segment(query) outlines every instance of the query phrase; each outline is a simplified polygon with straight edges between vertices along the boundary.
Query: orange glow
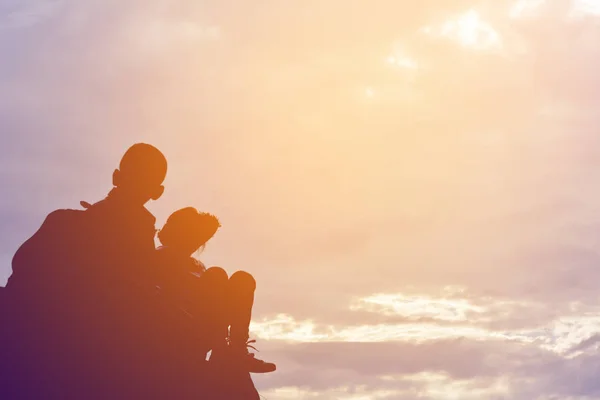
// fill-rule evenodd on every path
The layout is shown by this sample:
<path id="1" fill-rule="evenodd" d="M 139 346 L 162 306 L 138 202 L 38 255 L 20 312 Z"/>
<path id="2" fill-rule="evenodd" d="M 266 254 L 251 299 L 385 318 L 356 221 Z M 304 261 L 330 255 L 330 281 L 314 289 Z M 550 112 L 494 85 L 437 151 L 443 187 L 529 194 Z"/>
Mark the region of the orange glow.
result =
<path id="1" fill-rule="evenodd" d="M 230 275 L 241 269 L 257 279 L 251 335 L 264 357 L 273 357 L 283 367 L 272 377 L 256 377 L 266 399 L 325 398 L 350 400 L 404 398 L 480 400 L 487 398 L 575 398 L 573 393 L 537 393 L 547 382 L 546 371 L 526 363 L 557 365 L 570 382 L 582 363 L 569 361 L 599 351 L 595 336 L 600 329 L 600 309 L 596 305 L 600 196 L 596 197 L 598 161 L 598 49 L 600 0 L 412 1 L 385 0 L 380 2 L 334 0 L 206 2 L 149 0 L 142 2 L 80 1 L 14 2 L 0 10 L 0 48 L 7 61 L 0 66 L 0 116 L 4 141 L 0 151 L 4 245 L 0 255 L 0 285 L 8 279 L 12 254 L 50 211 L 102 199 L 111 188 L 111 175 L 124 149 L 136 142 L 152 143 L 168 157 L 168 170 L 163 197 L 148 204 L 159 229 L 174 210 L 189 207 L 216 215 L 222 226 L 204 249 L 193 254 L 207 267 L 218 265 Z M 380 376 L 370 376 L 367 368 L 330 365 L 324 360 L 296 359 L 295 349 L 353 347 L 365 348 L 455 346 L 457 342 L 491 347 L 486 356 L 516 348 L 514 363 L 490 378 L 456 376 L 467 372 L 443 358 L 409 373 L 382 370 Z M 544 376 L 520 393 L 520 378 L 507 382 L 517 364 Z"/>

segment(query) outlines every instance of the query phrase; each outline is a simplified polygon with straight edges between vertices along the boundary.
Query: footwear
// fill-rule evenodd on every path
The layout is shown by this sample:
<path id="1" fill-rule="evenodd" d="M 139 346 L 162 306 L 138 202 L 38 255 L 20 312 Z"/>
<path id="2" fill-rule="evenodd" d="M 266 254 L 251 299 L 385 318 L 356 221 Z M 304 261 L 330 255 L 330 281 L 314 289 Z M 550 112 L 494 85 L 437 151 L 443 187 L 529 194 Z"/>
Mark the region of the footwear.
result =
<path id="1" fill-rule="evenodd" d="M 254 340 L 248 340 L 243 347 L 240 347 L 239 354 L 242 358 L 242 363 L 250 373 L 268 373 L 276 371 L 276 365 L 273 363 L 264 361 L 255 357 L 255 354 L 249 352 L 247 348 L 251 348 L 258 351 L 255 347 L 250 344 L 257 342 Z"/>
<path id="2" fill-rule="evenodd" d="M 241 346 L 229 343 L 225 351 L 212 352 L 210 361 L 216 361 L 222 365 L 225 364 L 237 366 L 250 373 L 268 373 L 276 371 L 276 365 L 273 363 L 264 361 L 255 357 L 255 354 L 249 352 L 248 347 L 258 351 L 255 347 L 251 346 L 251 343 L 255 343 L 255 340 L 249 340 Z"/>

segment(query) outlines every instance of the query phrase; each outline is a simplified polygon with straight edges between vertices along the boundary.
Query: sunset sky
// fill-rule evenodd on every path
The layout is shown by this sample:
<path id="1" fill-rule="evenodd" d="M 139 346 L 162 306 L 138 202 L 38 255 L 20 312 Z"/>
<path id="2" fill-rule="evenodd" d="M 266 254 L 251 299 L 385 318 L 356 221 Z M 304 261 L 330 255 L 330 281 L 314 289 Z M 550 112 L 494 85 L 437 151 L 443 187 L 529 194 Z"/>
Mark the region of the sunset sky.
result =
<path id="1" fill-rule="evenodd" d="M 259 357 L 278 363 L 278 372 L 254 378 L 266 400 L 306 399 L 375 400 L 600 400 L 600 252 L 600 191 L 596 186 L 600 157 L 600 48 L 600 0 L 39 0 L 1 0 L 0 13 L 0 286 L 9 278 L 13 253 L 54 208 L 79 208 L 79 200 L 98 201 L 111 189 L 111 175 L 125 149 L 139 140 L 157 145 L 170 160 L 165 195 L 148 206 L 161 226 L 171 211 L 188 205 L 218 215 L 223 226 L 200 257 L 206 264 L 253 272 L 258 282 L 252 336 L 258 339 Z"/>

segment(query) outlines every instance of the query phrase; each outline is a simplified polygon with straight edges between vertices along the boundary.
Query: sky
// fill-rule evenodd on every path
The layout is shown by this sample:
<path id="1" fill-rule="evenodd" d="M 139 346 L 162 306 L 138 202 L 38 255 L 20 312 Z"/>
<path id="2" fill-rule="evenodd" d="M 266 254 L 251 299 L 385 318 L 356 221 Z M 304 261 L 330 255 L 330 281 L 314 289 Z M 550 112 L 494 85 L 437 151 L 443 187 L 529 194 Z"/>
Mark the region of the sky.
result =
<path id="1" fill-rule="evenodd" d="M 596 247 L 600 224 L 600 192 L 595 185 L 600 159 L 600 114 L 594 111 L 600 99 L 600 0 L 238 0 L 2 0 L 0 4 L 0 285 L 8 280 L 12 254 L 52 210 L 100 200 L 111 188 L 111 175 L 126 148 L 139 141 L 156 144 L 170 160 L 165 195 L 148 206 L 160 226 L 173 210 L 190 205 L 219 216 L 222 228 L 199 257 L 207 264 L 250 271 L 258 281 L 252 328 L 262 358 L 278 363 L 278 372 L 253 377 L 266 400 L 302 399 L 379 400 L 600 400 L 600 305 L 600 255 Z"/>

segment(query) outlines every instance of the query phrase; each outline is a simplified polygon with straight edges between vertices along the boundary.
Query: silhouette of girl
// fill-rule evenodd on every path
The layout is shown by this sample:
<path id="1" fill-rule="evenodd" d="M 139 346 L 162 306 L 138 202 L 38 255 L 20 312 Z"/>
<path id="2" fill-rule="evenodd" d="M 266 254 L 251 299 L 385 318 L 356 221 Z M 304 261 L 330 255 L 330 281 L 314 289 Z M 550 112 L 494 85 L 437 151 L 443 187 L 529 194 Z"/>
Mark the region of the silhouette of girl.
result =
<path id="1" fill-rule="evenodd" d="M 192 315 L 206 352 L 211 351 L 211 363 L 237 368 L 252 373 L 265 373 L 275 371 L 276 365 L 259 359 L 247 350 L 255 340 L 249 340 L 249 329 L 256 285 L 255 279 L 248 272 L 238 271 L 229 277 L 226 271 L 219 267 L 207 268 L 191 255 L 204 247 L 221 226 L 218 219 L 213 214 L 198 212 L 194 207 L 187 207 L 172 213 L 158 235 L 161 245 L 157 250 L 158 270 L 158 287 Z"/>

